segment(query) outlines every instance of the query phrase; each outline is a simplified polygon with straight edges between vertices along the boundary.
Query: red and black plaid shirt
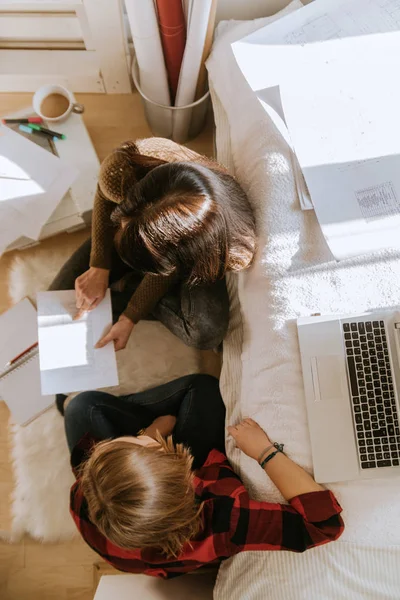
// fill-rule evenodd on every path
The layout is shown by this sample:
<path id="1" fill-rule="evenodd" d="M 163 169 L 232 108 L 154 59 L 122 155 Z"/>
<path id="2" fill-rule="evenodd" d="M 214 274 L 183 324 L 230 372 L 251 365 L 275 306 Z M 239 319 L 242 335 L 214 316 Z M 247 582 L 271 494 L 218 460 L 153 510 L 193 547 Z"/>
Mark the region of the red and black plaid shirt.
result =
<path id="1" fill-rule="evenodd" d="M 194 481 L 196 497 L 199 502 L 204 502 L 203 525 L 196 538 L 185 546 L 180 556 L 176 558 L 167 558 L 158 551 L 150 549 L 124 550 L 108 541 L 89 520 L 87 504 L 80 488 L 78 479 L 71 489 L 70 511 L 80 533 L 91 548 L 118 570 L 133 573 L 141 573 L 164 578 L 172 577 L 206 566 L 217 565 L 223 560 L 243 551 L 289 550 L 299 552 L 337 539 L 345 528 L 340 514 L 342 510 L 331 491 L 312 492 L 295 497 L 286 505 L 251 500 L 243 484 L 230 465 L 225 455 L 216 450 L 212 450 L 202 468 L 196 471 Z M 72 465 L 75 469 L 87 453 L 90 441 L 85 437 L 72 454 Z"/>

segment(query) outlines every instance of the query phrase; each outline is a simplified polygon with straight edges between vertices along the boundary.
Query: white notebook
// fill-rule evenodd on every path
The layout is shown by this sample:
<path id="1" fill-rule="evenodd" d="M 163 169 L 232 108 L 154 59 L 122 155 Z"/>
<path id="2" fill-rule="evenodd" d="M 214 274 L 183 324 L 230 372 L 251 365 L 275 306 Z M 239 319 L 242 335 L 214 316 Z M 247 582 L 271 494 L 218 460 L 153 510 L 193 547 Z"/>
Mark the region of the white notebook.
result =
<path id="1" fill-rule="evenodd" d="M 103 301 L 94 309 L 86 313 L 77 321 L 72 320 L 77 313 L 75 290 L 41 292 L 37 294 L 39 352 L 40 359 L 41 387 L 43 394 L 68 393 L 89 390 L 118 385 L 118 374 L 114 347 L 112 342 L 100 349 L 95 349 L 95 345 L 112 326 L 111 298 L 109 289 Z"/>
<path id="2" fill-rule="evenodd" d="M 9 310 L 0 316 L 0 330 L 1 334 L 0 351 L 0 396 L 6 403 L 12 415 L 14 421 L 18 424 L 25 425 L 52 405 L 54 401 L 54 395 L 42 395 L 41 391 L 39 361 L 37 349 L 29 353 L 8 370 L 5 364 L 37 341 L 37 315 L 35 309 L 28 299 L 24 299 Z"/>

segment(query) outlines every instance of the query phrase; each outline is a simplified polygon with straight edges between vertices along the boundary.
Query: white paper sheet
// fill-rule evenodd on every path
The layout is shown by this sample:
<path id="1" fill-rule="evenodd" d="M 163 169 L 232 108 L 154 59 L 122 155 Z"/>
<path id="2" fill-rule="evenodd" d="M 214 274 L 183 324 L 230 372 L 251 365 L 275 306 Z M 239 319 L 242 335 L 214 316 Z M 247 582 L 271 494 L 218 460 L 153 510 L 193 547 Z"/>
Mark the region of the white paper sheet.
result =
<path id="1" fill-rule="evenodd" d="M 44 190 L 38 182 L 34 180 L 18 165 L 9 158 L 5 156 L 0 156 L 0 177 L 1 181 L 0 194 L 0 202 L 2 202 L 28 196 L 34 196 L 38 194 L 42 194 Z"/>
<path id="2" fill-rule="evenodd" d="M 33 350 L 21 360 L 16 362 L 11 369 L 6 368 L 6 363 L 14 358 L 37 341 L 37 317 L 35 309 L 27 298 L 25 298 L 0 316 L 0 330 L 1 334 L 0 355 L 0 396 L 6 403 L 15 422 L 22 425 L 30 421 L 54 403 L 54 396 L 43 396 L 41 392 L 39 362 L 37 351 Z M 3 375 L 8 372 L 4 378 Z"/>
<path id="3" fill-rule="evenodd" d="M 39 341 L 41 349 L 40 356 L 40 366 L 41 370 L 57 369 L 76 366 L 87 365 L 90 359 L 93 355 L 93 346 L 88 354 L 88 336 L 90 339 L 87 322 L 74 322 L 67 325 L 58 325 L 39 328 Z"/>
<path id="4" fill-rule="evenodd" d="M 42 394 L 68 393 L 118 385 L 118 377 L 114 347 L 111 343 L 100 349 L 93 348 L 112 325 L 111 304 L 111 298 L 109 290 L 101 303 L 93 310 L 87 313 L 78 321 L 72 321 L 76 311 L 75 291 L 61 291 L 41 292 L 37 294 L 39 340 L 39 348 Z"/>
<path id="5" fill-rule="evenodd" d="M 400 32 L 380 36 L 367 36 L 343 40 L 338 44 L 332 44 L 330 58 L 326 48 L 322 62 L 316 53 L 312 58 L 314 76 L 304 72 L 301 79 L 307 90 L 307 95 L 299 93 L 299 80 L 296 74 L 281 85 L 281 92 L 287 121 L 303 172 L 313 198 L 315 210 L 324 234 L 334 255 L 338 259 L 390 247 L 400 247 L 399 227 L 400 223 L 400 137 L 392 133 L 400 107 L 400 88 L 393 74 L 400 69 Z M 382 104 L 382 89 L 386 98 Z"/>
<path id="6" fill-rule="evenodd" d="M 29 300 L 26 298 L 15 305 L 7 311 L 0 315 L 0 376 L 6 364 L 22 352 L 37 342 L 36 312 L 33 306 Z"/>
<path id="7" fill-rule="evenodd" d="M 300 204 L 302 210 L 311 210 L 314 208 L 312 202 L 297 156 L 295 152 L 293 142 L 289 133 L 285 118 L 280 96 L 280 90 L 276 87 L 263 90 L 258 94 L 258 98 L 265 111 L 269 116 L 288 145 L 292 150 L 292 166 L 298 195 Z"/>
<path id="8" fill-rule="evenodd" d="M 39 363 L 38 354 L 34 355 L 20 367 L 15 369 L 7 376 L 0 381 L 0 393 L 12 413 L 13 421 L 21 425 L 26 425 L 51 406 L 54 406 L 54 395 L 44 395 L 41 391 Z"/>
<path id="9" fill-rule="evenodd" d="M 77 170 L 61 160 L 7 127 L 0 125 L 0 255 L 12 241 L 24 235 L 33 239 L 38 239 L 41 229 L 57 206 L 78 174 Z"/>
<path id="10" fill-rule="evenodd" d="M 388 247 L 399 247 L 400 240 L 397 233 L 400 222 L 399 198 L 400 192 L 400 137 L 392 133 L 398 118 L 400 91 L 396 74 L 400 66 L 400 0 L 319 0 L 233 45 L 233 51 L 248 82 L 261 100 L 274 89 L 279 89 L 285 120 L 323 232 L 335 257 L 340 259 Z M 260 63 L 269 66 L 262 69 Z"/>

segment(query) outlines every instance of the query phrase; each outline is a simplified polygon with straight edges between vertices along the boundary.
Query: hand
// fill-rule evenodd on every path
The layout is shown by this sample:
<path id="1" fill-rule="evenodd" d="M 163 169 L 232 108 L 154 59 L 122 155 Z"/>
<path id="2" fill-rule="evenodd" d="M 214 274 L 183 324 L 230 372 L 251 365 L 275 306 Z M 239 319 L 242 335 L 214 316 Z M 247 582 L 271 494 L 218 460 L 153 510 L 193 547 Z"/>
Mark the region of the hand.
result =
<path id="1" fill-rule="evenodd" d="M 229 434 L 233 437 L 237 445 L 245 454 L 254 459 L 257 460 L 262 451 L 272 443 L 264 431 L 252 418 L 247 418 L 236 426 L 229 426 L 228 429 Z"/>
<path id="2" fill-rule="evenodd" d="M 78 311 L 74 317 L 75 320 L 80 318 L 84 312 L 94 309 L 103 299 L 107 291 L 109 280 L 109 271 L 106 269 L 91 267 L 75 280 L 76 304 Z"/>
<path id="3" fill-rule="evenodd" d="M 95 346 L 95 348 L 101 348 L 113 340 L 114 344 L 115 350 L 118 351 L 125 348 L 133 328 L 134 324 L 129 318 L 124 315 L 121 315 L 118 321 L 113 325 L 108 333 L 102 338 L 98 342 Z"/>
<path id="4" fill-rule="evenodd" d="M 176 423 L 177 418 L 171 415 L 160 416 L 161 417 L 156 418 L 150 426 L 146 428 L 144 435 L 154 438 L 155 440 L 157 431 L 161 434 L 162 437 L 167 437 L 171 435 Z"/>

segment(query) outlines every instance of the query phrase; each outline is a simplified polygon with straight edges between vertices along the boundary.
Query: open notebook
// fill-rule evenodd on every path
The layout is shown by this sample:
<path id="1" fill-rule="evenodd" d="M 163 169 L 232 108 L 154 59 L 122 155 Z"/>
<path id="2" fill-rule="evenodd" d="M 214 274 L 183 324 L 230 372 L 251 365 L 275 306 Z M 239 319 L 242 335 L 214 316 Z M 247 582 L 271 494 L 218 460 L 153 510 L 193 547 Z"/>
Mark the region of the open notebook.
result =
<path id="1" fill-rule="evenodd" d="M 0 316 L 0 396 L 6 403 L 12 414 L 13 420 L 20 425 L 25 425 L 52 405 L 54 401 L 54 395 L 42 395 L 41 391 L 39 361 L 37 347 L 10 368 L 6 369 L 6 364 L 15 357 L 36 342 L 38 338 L 37 327 L 37 314 L 35 309 L 28 299 L 24 299 L 9 310 Z"/>

